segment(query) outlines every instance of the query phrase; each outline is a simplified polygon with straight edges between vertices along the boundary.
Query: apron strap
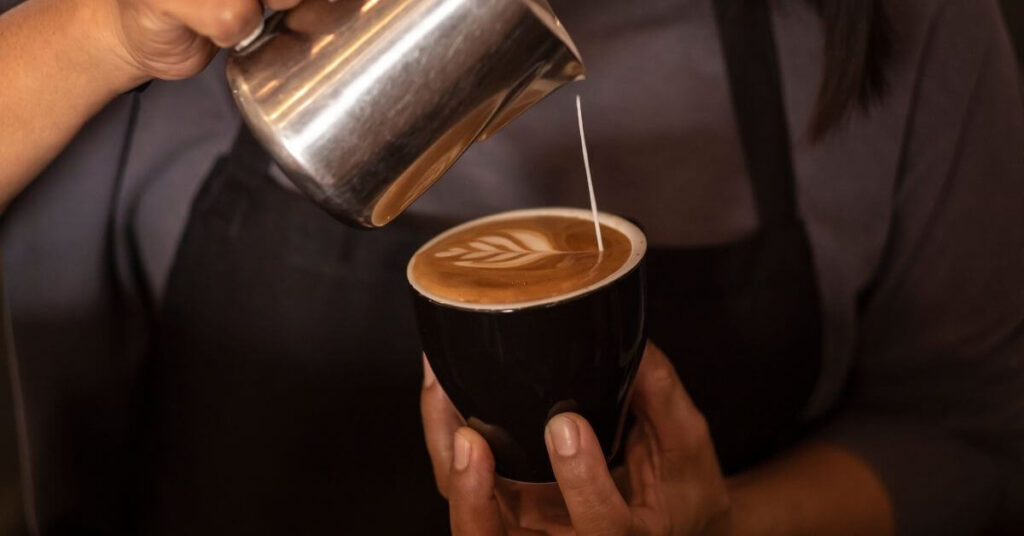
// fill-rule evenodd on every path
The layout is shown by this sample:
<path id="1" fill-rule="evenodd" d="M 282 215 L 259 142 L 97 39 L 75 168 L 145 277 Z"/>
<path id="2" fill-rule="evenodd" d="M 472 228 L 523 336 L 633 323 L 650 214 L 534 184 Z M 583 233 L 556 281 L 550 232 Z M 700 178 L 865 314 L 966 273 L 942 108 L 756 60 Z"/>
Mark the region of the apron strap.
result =
<path id="1" fill-rule="evenodd" d="M 798 222 L 795 181 L 787 121 L 772 25 L 771 2 L 764 0 L 714 0 L 716 21 L 726 62 L 734 109 L 736 114 L 748 172 L 753 186 L 761 227 L 766 228 Z"/>
<path id="2" fill-rule="evenodd" d="M 246 179 L 254 179 L 263 180 L 269 169 L 272 159 L 266 150 L 262 147 L 246 124 L 242 122 L 233 145 L 227 157 L 228 164 L 235 170 L 239 172 L 240 176 Z"/>

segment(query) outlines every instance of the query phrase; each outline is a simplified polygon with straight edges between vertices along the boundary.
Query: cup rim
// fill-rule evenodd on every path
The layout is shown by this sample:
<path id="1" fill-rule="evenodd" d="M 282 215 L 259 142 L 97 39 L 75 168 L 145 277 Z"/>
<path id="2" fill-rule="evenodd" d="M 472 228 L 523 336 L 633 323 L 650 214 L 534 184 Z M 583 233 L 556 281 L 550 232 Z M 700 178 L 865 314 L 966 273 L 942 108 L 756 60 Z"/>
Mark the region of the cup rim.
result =
<path id="1" fill-rule="evenodd" d="M 443 298 L 426 291 L 414 282 L 412 275 L 413 264 L 418 254 L 451 235 L 472 226 L 490 222 L 536 215 L 548 215 L 565 216 L 592 221 L 594 217 L 589 209 L 566 207 L 539 207 L 501 212 L 468 221 L 453 227 L 437 235 L 417 249 L 407 264 L 406 279 L 411 288 L 420 296 L 432 303 L 446 307 L 477 313 L 509 313 L 555 306 L 586 297 L 604 289 L 627 277 L 642 265 L 642 260 L 646 257 L 648 246 L 646 235 L 639 226 L 623 217 L 605 212 L 598 212 L 600 222 L 626 234 L 636 236 L 637 241 L 628 259 L 614 272 L 600 281 L 577 290 L 551 298 L 518 302 L 506 302 L 490 304 L 471 304 Z"/>

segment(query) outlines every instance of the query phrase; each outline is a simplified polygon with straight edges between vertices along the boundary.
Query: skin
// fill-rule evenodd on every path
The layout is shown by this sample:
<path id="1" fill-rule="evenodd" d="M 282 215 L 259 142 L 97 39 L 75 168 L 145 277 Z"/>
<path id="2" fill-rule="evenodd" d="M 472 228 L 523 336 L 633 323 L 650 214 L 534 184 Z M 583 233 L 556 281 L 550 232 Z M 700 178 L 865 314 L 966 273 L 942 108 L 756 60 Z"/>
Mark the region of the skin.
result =
<path id="1" fill-rule="evenodd" d="M 449 501 L 453 534 L 457 536 L 522 535 L 651 536 L 802 536 L 885 536 L 895 533 L 891 501 L 879 478 L 865 462 L 834 444 L 808 443 L 753 471 L 727 479 L 722 476 L 704 417 L 693 403 L 666 356 L 650 344 L 638 372 L 632 407 L 639 424 L 626 442 L 625 465 L 610 473 L 593 431 L 585 419 L 575 414 L 561 414 L 548 421 L 545 439 L 558 487 L 517 486 L 495 477 L 493 456 L 484 438 L 465 425 L 426 363 L 421 405 L 425 433 L 439 490 Z"/>
<path id="2" fill-rule="evenodd" d="M 300 0 L 228 0 L 30 0 L 0 16 L 0 72 L 4 72 L 4 83 L 0 84 L 0 206 L 6 206 L 68 144 L 84 123 L 117 96 L 153 78 L 172 80 L 187 78 L 201 72 L 221 47 L 234 46 L 259 27 L 263 8 L 284 9 L 296 6 Z"/>

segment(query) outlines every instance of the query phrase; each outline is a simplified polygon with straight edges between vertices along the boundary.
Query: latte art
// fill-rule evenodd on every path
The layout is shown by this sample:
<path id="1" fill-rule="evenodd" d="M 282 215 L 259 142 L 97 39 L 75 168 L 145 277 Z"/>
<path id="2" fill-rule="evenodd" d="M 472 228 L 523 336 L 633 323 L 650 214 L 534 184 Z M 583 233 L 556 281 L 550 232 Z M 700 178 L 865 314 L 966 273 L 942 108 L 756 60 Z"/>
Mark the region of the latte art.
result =
<path id="1" fill-rule="evenodd" d="M 589 290 L 615 278 L 634 266 L 647 246 L 641 232 L 626 221 L 610 215 L 602 215 L 601 221 L 606 251 L 598 252 L 592 218 L 588 211 L 572 209 L 537 209 L 503 214 L 475 221 L 448 231 L 424 246 L 413 258 L 409 266 L 409 280 L 418 291 L 433 299 L 474 308 L 520 307 L 560 299 Z"/>
<path id="2" fill-rule="evenodd" d="M 465 267 L 487 269 L 499 269 L 520 268 L 551 255 L 566 254 L 572 253 L 558 251 L 544 234 L 522 229 L 512 229 L 493 235 L 483 236 L 463 246 L 459 246 L 433 254 L 438 259 L 451 259 L 454 265 Z"/>

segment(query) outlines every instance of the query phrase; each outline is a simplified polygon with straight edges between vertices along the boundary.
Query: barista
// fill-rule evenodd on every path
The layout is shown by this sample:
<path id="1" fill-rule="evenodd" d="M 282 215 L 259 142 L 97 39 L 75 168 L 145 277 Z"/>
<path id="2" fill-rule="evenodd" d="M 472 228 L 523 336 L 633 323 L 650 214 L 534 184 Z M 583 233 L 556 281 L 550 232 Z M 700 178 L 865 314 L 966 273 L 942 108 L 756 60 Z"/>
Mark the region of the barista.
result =
<path id="1" fill-rule="evenodd" d="M 560 12 L 589 65 L 584 101 L 605 106 L 588 114 L 588 137 L 601 208 L 639 218 L 654 245 L 650 255 L 650 336 L 668 357 L 652 349 L 642 365 L 635 400 L 638 421 L 619 472 L 610 475 L 587 423 L 574 414 L 551 419 L 544 439 L 563 494 L 539 498 L 494 484 L 491 452 L 476 433 L 460 424 L 437 382 L 427 382 L 422 399 L 428 439 L 440 488 L 450 500 L 455 534 L 493 534 L 518 528 L 580 534 L 902 534 L 1011 534 L 1024 524 L 1024 451 L 1019 440 L 1024 406 L 1024 299 L 1019 275 L 1024 272 L 1024 150 L 1024 114 L 1014 58 L 995 2 L 808 2 L 656 1 L 628 3 L 600 0 Z M 542 106 L 505 132 L 522 147 L 532 175 L 549 178 L 574 172 L 560 156 L 577 151 L 571 108 Z M 846 119 L 827 102 L 843 93 L 836 84 L 855 88 Z M 586 35 L 612 36 L 626 26 L 645 28 L 641 36 L 587 43 Z M 470 158 L 501 158 L 503 151 L 484 143 Z M 536 133 L 547 128 L 554 143 L 536 143 Z M 464 187 L 453 177 L 438 189 Z"/>
<path id="2" fill-rule="evenodd" d="M 0 181 L 8 206 L 2 230 L 16 364 L 29 515 L 39 533 L 443 533 L 448 513 L 436 495 L 415 409 L 421 366 L 401 274 L 405 258 L 432 228 L 422 221 L 460 219 L 506 208 L 581 203 L 585 198 L 569 95 L 558 95 L 470 154 L 405 218 L 373 236 L 348 231 L 281 186 L 275 170 L 239 126 L 217 65 L 194 78 L 121 95 L 149 78 L 179 78 L 198 72 L 218 45 L 237 43 L 258 23 L 256 2 L 29 0 L 0 18 L 0 63 L 10 79 L 0 89 Z M 809 2 L 791 0 L 773 16 L 793 173 L 755 164 L 737 103 L 711 0 L 554 2 L 591 68 L 584 91 L 601 206 L 639 219 L 663 255 L 660 296 L 690 296 L 670 276 L 681 261 L 690 275 L 713 250 L 768 252 L 792 278 L 781 278 L 785 325 L 806 330 L 750 328 L 769 337 L 772 348 L 800 348 L 774 369 L 771 362 L 746 371 L 728 354 L 723 360 L 670 334 L 674 325 L 671 302 L 663 299 L 654 333 L 682 381 L 661 373 L 666 413 L 697 408 L 711 431 L 697 443 L 704 454 L 713 448 L 722 478 L 687 481 L 701 493 L 727 483 L 729 511 L 759 530 L 791 522 L 819 535 L 845 526 L 865 534 L 974 534 L 1000 523 L 1014 528 L 1020 460 L 1021 370 L 1020 230 L 1023 113 L 1005 34 L 992 0 L 887 4 L 897 44 L 875 103 L 811 136 L 821 73 L 823 20 Z M 467 523 L 491 523 L 488 486 L 453 486 L 438 472 L 463 534 Z M 440 468 L 454 465 L 455 428 L 432 427 L 431 446 Z M 463 473 L 487 483 L 486 447 L 476 442 Z M 600 525 L 623 512 L 610 493 L 584 521 Z M 577 482 L 580 497 L 606 492 L 597 470 Z M 687 433 L 686 420 L 647 417 L 654 429 Z M 585 446 L 563 461 L 581 468 L 601 467 Z M 784 236 L 784 227 L 800 238 L 736 247 L 751 236 Z M 758 422 L 758 406 L 772 410 L 763 427 L 734 426 L 732 416 Z M 732 378 L 751 380 L 742 396 L 721 397 Z M 692 519 L 717 518 L 720 508 L 694 509 Z M 771 517 L 795 510 L 813 515 L 799 520 Z M 801 441 L 771 433 L 778 422 Z M 434 383 L 425 396 L 444 401 Z"/>

